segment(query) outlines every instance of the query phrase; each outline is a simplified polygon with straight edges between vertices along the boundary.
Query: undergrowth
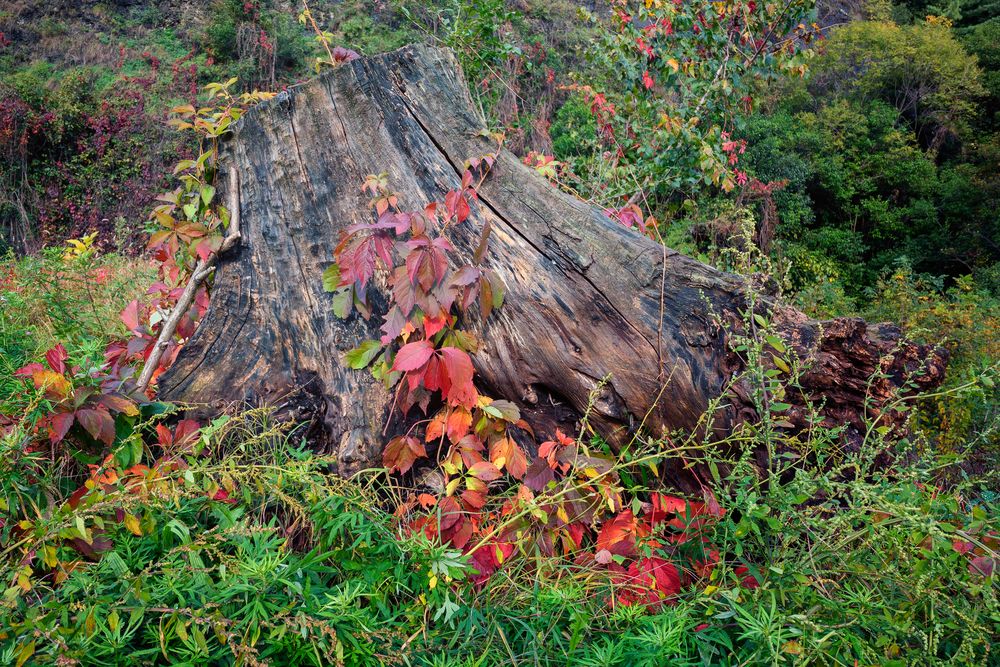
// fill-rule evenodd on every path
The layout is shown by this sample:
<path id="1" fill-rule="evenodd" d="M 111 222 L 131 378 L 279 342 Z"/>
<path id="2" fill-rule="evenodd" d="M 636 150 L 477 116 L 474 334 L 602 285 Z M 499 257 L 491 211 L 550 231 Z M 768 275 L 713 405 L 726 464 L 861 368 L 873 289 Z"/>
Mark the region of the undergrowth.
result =
<path id="1" fill-rule="evenodd" d="M 55 448 L 30 418 L 9 419 L 1 442 L 0 573 L 5 584 L 0 620 L 0 660 L 3 664 L 434 665 L 740 665 L 749 664 L 993 665 L 1000 620 L 994 571 L 999 527 L 989 478 L 939 484 L 946 466 L 925 444 L 873 426 L 861 449 L 844 450 L 837 430 L 819 427 L 794 437 L 764 422 L 717 442 L 683 434 L 642 434 L 616 453 L 583 426 L 574 439 L 608 464 L 599 474 L 612 480 L 631 521 L 612 516 L 577 548 L 554 555 L 540 538 L 545 514 L 530 510 L 517 538 L 485 581 L 476 559 L 418 529 L 389 508 L 404 506 L 409 490 L 387 475 L 344 480 L 329 473 L 335 459 L 315 454 L 293 426 L 279 423 L 268 408 L 233 414 L 202 426 L 179 419 L 174 406 L 136 398 L 137 415 L 118 405 L 115 439 L 97 455 L 85 431 L 72 431 Z M 634 560 L 676 565 L 681 583 L 675 594 L 639 604 L 617 565 Z M 709 493 L 685 500 L 660 494 L 667 464 L 680 455 L 704 477 Z M 22 416 L 55 398 L 25 380 L 12 378 L 20 392 L 6 400 Z M 570 476 L 537 492 L 528 508 L 544 509 L 586 482 Z M 504 482 L 490 490 L 498 505 L 515 499 L 521 486 Z M 99 312 L 112 312 L 127 295 L 115 291 Z M 39 336 L 24 353 L 29 360 L 49 339 Z M 75 319 L 73 335 L 102 321 Z M 753 451 L 778 453 L 763 467 Z M 766 343 L 752 337 L 744 343 L 761 351 Z M 896 465 L 885 466 L 885 451 L 893 451 Z"/>

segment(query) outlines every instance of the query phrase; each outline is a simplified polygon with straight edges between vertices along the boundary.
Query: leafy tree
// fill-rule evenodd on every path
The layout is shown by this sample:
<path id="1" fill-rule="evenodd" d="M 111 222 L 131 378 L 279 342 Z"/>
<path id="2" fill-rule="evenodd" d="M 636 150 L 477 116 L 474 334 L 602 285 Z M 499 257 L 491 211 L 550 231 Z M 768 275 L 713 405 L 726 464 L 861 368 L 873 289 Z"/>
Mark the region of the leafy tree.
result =
<path id="1" fill-rule="evenodd" d="M 923 144 L 936 149 L 951 135 L 965 136 L 970 120 L 976 115 L 976 100 L 986 92 L 980 81 L 981 73 L 974 57 L 967 53 L 954 35 L 949 21 L 932 18 L 910 26 L 899 26 L 890 22 L 855 22 L 832 31 L 825 46 L 825 56 L 816 63 L 813 89 L 816 94 L 846 96 L 858 100 L 880 99 L 893 106 L 911 123 Z"/>
<path id="2" fill-rule="evenodd" d="M 963 43 L 970 53 L 977 57 L 979 65 L 982 69 L 982 84 L 986 91 L 986 97 L 982 99 L 983 121 L 987 129 L 1000 129 L 1000 119 L 997 115 L 1000 111 L 1000 19 L 983 23 L 975 27 L 962 38 Z"/>

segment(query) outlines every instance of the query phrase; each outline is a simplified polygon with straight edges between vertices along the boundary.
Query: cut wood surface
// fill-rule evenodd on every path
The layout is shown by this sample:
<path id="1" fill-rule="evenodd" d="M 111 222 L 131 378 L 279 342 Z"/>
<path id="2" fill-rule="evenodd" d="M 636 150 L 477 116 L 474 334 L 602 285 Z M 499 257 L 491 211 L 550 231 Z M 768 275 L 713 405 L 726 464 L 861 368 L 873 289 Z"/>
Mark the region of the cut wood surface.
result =
<path id="1" fill-rule="evenodd" d="M 344 368 L 340 357 L 366 339 L 379 338 L 378 319 L 336 319 L 320 280 L 343 230 L 374 215 L 360 187 L 366 175 L 385 172 L 404 209 L 420 208 L 458 186 L 465 161 L 494 151 L 453 56 L 448 50 L 414 45 L 392 53 L 350 62 L 247 112 L 224 149 L 229 169 L 237 169 L 242 243 L 219 260 L 209 311 L 171 369 L 159 378 L 160 396 L 213 410 L 244 400 L 275 403 L 312 422 L 312 439 L 337 454 L 345 472 L 376 463 L 384 439 L 393 394 L 366 372 Z M 506 302 L 486 323 L 469 322 L 485 343 L 475 358 L 478 383 L 487 394 L 516 401 L 541 431 L 578 419 L 591 402 L 592 425 L 613 442 L 622 442 L 641 422 L 650 430 L 694 428 L 713 398 L 726 394 L 713 426 L 724 431 L 755 415 L 749 386 L 731 381 L 744 365 L 720 323 L 739 326 L 746 303 L 743 281 L 659 245 L 607 218 L 597 209 L 560 191 L 504 150 L 479 191 L 480 204 L 469 221 L 448 231 L 450 239 L 463 256 L 471 257 L 486 219 L 493 227 L 486 262 L 508 286 Z M 915 381 L 917 389 L 935 386 L 943 379 L 945 359 L 937 350 L 902 342 L 898 328 L 848 318 L 819 323 L 788 307 L 774 306 L 768 314 L 802 357 L 811 360 L 785 419 L 794 426 L 804 426 L 806 400 L 821 402 L 823 414 L 833 423 L 847 423 L 857 432 L 918 368 L 925 370 Z"/>

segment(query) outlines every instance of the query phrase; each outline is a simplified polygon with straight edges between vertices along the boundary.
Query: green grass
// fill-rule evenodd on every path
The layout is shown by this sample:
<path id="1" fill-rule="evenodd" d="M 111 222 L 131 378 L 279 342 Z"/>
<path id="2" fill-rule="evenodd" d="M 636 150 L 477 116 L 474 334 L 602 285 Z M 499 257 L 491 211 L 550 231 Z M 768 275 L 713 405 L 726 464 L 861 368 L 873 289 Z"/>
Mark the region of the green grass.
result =
<path id="1" fill-rule="evenodd" d="M 12 376 L 14 371 L 24 365 L 41 359 L 45 351 L 60 343 L 64 345 L 74 361 L 88 367 L 102 363 L 104 350 L 108 343 L 126 334 L 119 314 L 132 299 L 141 298 L 154 277 L 154 271 L 147 261 L 112 254 L 81 258 L 64 258 L 62 249 L 54 248 L 38 256 L 16 258 L 10 255 L 0 261 L 0 407 L 0 411 L 10 413 L 24 400 L 22 382 Z"/>

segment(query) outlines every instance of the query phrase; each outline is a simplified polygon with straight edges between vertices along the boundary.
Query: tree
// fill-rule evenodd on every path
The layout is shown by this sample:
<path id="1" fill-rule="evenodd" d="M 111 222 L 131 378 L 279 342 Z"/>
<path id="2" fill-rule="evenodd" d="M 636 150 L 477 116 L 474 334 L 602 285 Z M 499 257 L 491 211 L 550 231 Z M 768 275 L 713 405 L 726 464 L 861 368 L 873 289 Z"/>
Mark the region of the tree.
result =
<path id="1" fill-rule="evenodd" d="M 948 20 L 930 16 L 926 21 L 907 26 L 899 26 L 890 22 L 855 22 L 831 31 L 825 47 L 825 57 L 817 64 L 812 85 L 815 91 L 833 92 L 863 100 L 881 99 L 895 107 L 913 126 L 923 144 L 937 150 L 949 134 L 963 135 L 976 112 L 976 99 L 986 93 L 980 82 L 981 73 L 974 57 L 969 55 L 954 37 Z"/>

